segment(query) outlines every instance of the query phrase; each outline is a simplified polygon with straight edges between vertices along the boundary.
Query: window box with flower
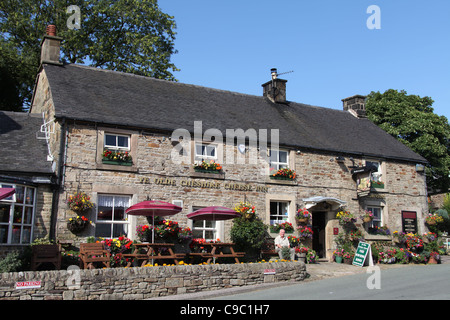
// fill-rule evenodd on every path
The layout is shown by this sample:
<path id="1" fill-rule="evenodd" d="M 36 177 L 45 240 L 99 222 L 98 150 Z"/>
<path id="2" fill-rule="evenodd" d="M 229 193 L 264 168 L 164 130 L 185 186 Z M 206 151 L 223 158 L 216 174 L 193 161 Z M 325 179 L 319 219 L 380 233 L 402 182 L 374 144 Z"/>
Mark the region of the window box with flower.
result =
<path id="1" fill-rule="evenodd" d="M 209 173 L 219 174 L 222 170 L 222 166 L 218 163 L 217 163 L 213 160 L 207 161 L 203 160 L 202 162 L 194 164 L 194 171 L 198 172 Z"/>
<path id="2" fill-rule="evenodd" d="M 132 166 L 132 158 L 129 152 L 127 151 L 118 151 L 114 150 L 104 149 L 102 156 L 102 163 L 107 164 L 117 165 L 128 166 Z"/>
<path id="3" fill-rule="evenodd" d="M 282 223 L 281 223 L 270 226 L 270 232 L 275 233 L 279 233 L 280 230 L 283 229 L 285 230 L 285 233 L 292 233 L 294 232 L 294 228 L 292 224 L 288 222 L 284 222 Z"/>
<path id="4" fill-rule="evenodd" d="M 295 171 L 288 168 L 282 168 L 278 170 L 273 169 L 270 174 L 270 179 L 281 180 L 288 180 L 292 181 L 295 180 L 296 176 L 296 172 Z"/>

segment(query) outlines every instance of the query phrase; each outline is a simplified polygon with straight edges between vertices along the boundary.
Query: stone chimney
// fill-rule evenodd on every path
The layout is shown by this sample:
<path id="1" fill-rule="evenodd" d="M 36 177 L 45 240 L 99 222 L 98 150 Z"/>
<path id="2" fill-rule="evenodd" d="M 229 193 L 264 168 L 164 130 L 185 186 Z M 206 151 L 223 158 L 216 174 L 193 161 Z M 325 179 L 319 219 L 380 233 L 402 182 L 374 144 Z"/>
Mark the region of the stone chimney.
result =
<path id="1" fill-rule="evenodd" d="M 263 96 L 268 98 L 270 100 L 275 103 L 287 103 L 286 96 L 286 84 L 287 80 L 279 79 L 276 77 L 278 76 L 276 68 L 271 68 L 271 75 L 272 79 L 266 83 L 262 84 L 263 90 Z"/>
<path id="2" fill-rule="evenodd" d="M 56 36 L 56 25 L 49 25 L 46 29 L 46 34 L 43 38 L 41 42 L 41 57 L 40 62 L 41 64 L 45 63 L 50 64 L 62 65 L 59 60 L 60 58 L 60 49 L 62 38 Z"/>
<path id="3" fill-rule="evenodd" d="M 366 113 L 365 102 L 366 96 L 360 95 L 355 95 L 344 99 L 342 99 L 343 105 L 343 109 L 344 111 L 348 111 L 356 117 L 359 118 L 366 118 Z"/>

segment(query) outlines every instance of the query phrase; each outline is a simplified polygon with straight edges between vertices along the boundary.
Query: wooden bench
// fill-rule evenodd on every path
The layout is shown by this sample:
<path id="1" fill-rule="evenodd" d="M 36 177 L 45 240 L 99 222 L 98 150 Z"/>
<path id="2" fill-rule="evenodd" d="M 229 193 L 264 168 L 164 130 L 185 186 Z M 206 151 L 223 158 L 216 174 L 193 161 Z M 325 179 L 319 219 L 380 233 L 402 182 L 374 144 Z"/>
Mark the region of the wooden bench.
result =
<path id="1" fill-rule="evenodd" d="M 95 268 L 93 263 L 100 263 L 109 268 L 110 266 L 110 252 L 105 248 L 103 243 L 80 243 L 80 268 L 87 269 L 91 269 Z"/>
<path id="2" fill-rule="evenodd" d="M 50 263 L 54 265 L 57 270 L 61 269 L 61 249 L 60 245 L 56 244 L 44 244 L 40 245 L 33 245 L 32 247 L 31 270 L 36 271 L 39 266 L 44 263 Z"/>
<path id="3" fill-rule="evenodd" d="M 261 258 L 263 258 L 266 256 L 279 256 L 279 255 L 275 250 L 275 239 L 273 238 L 267 238 L 263 244 L 261 250 Z"/>

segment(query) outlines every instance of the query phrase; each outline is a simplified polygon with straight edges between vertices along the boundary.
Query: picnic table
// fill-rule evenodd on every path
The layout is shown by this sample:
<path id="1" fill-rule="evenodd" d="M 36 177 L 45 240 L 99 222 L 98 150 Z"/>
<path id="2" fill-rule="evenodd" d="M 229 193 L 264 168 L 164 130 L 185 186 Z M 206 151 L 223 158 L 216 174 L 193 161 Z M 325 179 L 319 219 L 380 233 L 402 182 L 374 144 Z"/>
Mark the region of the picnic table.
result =
<path id="1" fill-rule="evenodd" d="M 205 252 L 191 253 L 188 254 L 191 259 L 197 256 L 207 260 L 206 263 L 213 261 L 214 264 L 217 259 L 226 258 L 234 258 L 236 263 L 239 263 L 239 258 L 244 257 L 245 253 L 243 252 L 235 252 L 234 247 L 235 243 L 221 243 L 205 243 L 201 245 L 204 247 Z M 230 252 L 223 252 L 228 251 Z"/>
<path id="2" fill-rule="evenodd" d="M 126 267 L 130 267 L 132 263 L 132 259 L 138 260 L 142 260 L 141 267 L 147 264 L 149 260 L 173 260 L 178 266 L 179 260 L 185 257 L 185 253 L 174 253 L 172 247 L 173 249 L 174 244 L 170 243 L 141 243 L 139 244 L 134 244 L 134 251 L 129 254 L 123 254 L 123 258 L 131 258 L 128 263 Z"/>

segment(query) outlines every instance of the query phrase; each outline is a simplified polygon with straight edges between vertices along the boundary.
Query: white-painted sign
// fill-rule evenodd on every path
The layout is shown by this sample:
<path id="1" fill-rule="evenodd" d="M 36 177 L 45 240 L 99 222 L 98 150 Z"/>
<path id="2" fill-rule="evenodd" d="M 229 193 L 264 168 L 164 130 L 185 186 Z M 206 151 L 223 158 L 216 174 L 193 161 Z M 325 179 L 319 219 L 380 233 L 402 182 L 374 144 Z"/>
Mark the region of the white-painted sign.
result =
<path id="1" fill-rule="evenodd" d="M 16 282 L 15 289 L 23 289 L 40 288 L 41 286 L 41 281 L 25 281 L 23 282 Z"/>
<path id="2" fill-rule="evenodd" d="M 264 269 L 264 275 L 276 274 L 276 273 L 275 269 Z"/>

